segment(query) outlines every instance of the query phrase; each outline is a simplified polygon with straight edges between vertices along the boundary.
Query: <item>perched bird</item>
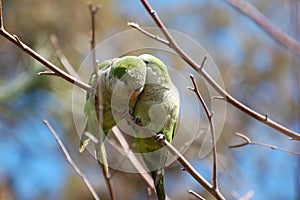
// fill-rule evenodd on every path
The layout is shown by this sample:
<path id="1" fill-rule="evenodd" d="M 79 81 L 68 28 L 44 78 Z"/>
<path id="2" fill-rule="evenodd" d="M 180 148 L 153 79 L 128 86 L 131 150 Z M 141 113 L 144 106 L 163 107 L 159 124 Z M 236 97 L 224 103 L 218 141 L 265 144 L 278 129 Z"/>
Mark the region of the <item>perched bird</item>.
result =
<path id="1" fill-rule="evenodd" d="M 98 66 L 99 70 L 97 72 L 101 87 L 100 93 L 102 102 L 100 102 L 102 105 L 102 122 L 101 126 L 103 133 L 103 142 L 105 137 L 109 132 L 122 118 L 125 113 L 132 113 L 134 106 L 138 96 L 142 91 L 145 83 L 146 75 L 146 64 L 141 58 L 134 56 L 125 56 L 125 57 L 108 60 L 103 62 Z M 91 139 L 91 135 L 98 138 L 99 128 L 99 115 L 100 109 L 98 93 L 99 91 L 97 88 L 97 84 L 95 71 L 91 76 L 89 83 L 94 90 L 94 93 L 87 93 L 86 98 L 86 102 L 84 108 L 85 115 L 87 123 L 81 138 L 79 151 L 82 152 L 85 150 Z M 106 170 L 108 170 L 107 166 L 108 166 L 105 148 L 103 143 L 100 151 L 98 147 L 100 145 L 95 145 L 96 155 L 99 162 L 101 162 L 106 166 Z"/>
<path id="2" fill-rule="evenodd" d="M 139 56 L 147 66 L 146 81 L 143 90 L 139 95 L 135 104 L 132 114 L 136 123 L 146 129 L 157 134 L 157 137 L 164 137 L 169 142 L 171 142 L 176 132 L 178 121 L 180 101 L 178 93 L 176 88 L 173 84 L 168 73 L 166 66 L 160 59 L 148 54 L 144 54 Z M 164 186 L 164 167 L 167 157 L 167 150 L 161 147 L 161 145 L 157 142 L 155 137 L 149 137 L 149 135 L 144 133 L 142 129 L 136 129 L 135 131 L 136 143 L 137 147 L 142 154 L 146 165 L 151 172 L 155 184 L 158 200 L 164 200 L 166 196 Z"/>

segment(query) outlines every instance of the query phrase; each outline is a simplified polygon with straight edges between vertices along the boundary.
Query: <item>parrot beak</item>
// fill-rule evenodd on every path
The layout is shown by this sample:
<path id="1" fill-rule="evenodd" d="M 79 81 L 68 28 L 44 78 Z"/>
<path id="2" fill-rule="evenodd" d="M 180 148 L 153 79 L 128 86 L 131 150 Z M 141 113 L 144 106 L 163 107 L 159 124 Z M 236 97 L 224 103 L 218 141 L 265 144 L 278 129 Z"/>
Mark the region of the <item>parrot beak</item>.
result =
<path id="1" fill-rule="evenodd" d="M 142 85 L 141 87 L 137 89 L 132 92 L 130 100 L 133 101 L 135 101 L 140 93 L 141 93 L 144 87 Z"/>
<path id="2" fill-rule="evenodd" d="M 139 94 L 139 91 L 134 91 L 131 96 L 130 100 L 133 101 L 135 101 L 137 98 Z"/>

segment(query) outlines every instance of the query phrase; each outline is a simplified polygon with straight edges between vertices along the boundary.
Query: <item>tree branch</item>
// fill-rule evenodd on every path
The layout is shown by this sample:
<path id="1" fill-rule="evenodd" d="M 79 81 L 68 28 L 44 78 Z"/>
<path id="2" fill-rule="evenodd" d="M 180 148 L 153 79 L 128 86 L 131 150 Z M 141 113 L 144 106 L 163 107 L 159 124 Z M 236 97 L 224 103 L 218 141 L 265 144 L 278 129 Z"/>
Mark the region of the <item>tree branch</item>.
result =
<path id="1" fill-rule="evenodd" d="M 169 46 L 170 45 L 169 41 L 162 38 L 154 34 L 152 34 L 146 31 L 139 26 L 140 25 L 134 22 L 128 22 L 127 25 L 131 27 L 136 29 L 141 32 L 147 36 L 156 40 L 160 42 Z"/>
<path id="2" fill-rule="evenodd" d="M 122 149 L 126 152 L 127 156 L 131 162 L 134 166 L 150 188 L 155 191 L 155 186 L 154 188 L 153 180 L 149 174 L 147 173 L 142 173 L 146 171 L 139 161 L 133 153 L 128 144 L 126 140 L 120 130 L 116 125 L 113 129 L 112 133 L 116 136 L 116 138 L 122 147 Z"/>
<path id="3" fill-rule="evenodd" d="M 243 0 L 225 0 L 225 1 L 240 12 L 247 16 L 248 17 L 252 20 L 259 26 L 274 39 L 279 43 L 295 52 L 296 54 L 300 55 L 300 44 L 293 38 L 286 33 L 284 32 L 276 26 L 264 15 L 255 7 L 251 4 L 250 3 Z"/>
<path id="4" fill-rule="evenodd" d="M 255 145 L 268 148 L 275 150 L 277 150 L 293 154 L 298 155 L 300 155 L 300 152 L 298 152 L 282 148 L 276 147 L 277 146 L 267 144 L 254 141 L 253 142 L 250 138 L 243 134 L 236 132 L 235 135 L 243 139 L 245 141 L 242 143 L 238 144 L 229 146 L 229 148 L 237 148 L 242 147 L 248 145 Z"/>
<path id="5" fill-rule="evenodd" d="M 148 188 L 154 192 L 155 194 L 155 189 L 154 185 L 153 180 L 149 174 L 150 173 L 143 173 L 146 171 L 135 156 L 131 150 L 126 140 L 121 132 L 116 125 L 113 129 L 112 133 L 115 134 L 116 138 L 120 144 L 127 155 L 126 155 L 138 171 L 140 175 L 144 180 L 148 186 Z M 54 35 L 54 34 L 50 36 L 51 41 L 56 54 L 61 63 L 65 68 L 68 72 L 70 74 L 75 77 L 76 77 L 80 80 L 79 76 L 76 72 L 73 67 L 63 53 L 63 52 L 58 42 L 56 35 Z M 92 140 L 95 144 L 99 143 L 99 140 L 90 133 L 89 132 L 85 132 L 82 134 L 84 134 Z M 45 71 L 47 72 L 39 72 L 39 75 L 54 75 L 53 72 L 49 72 Z M 91 45 L 94 46 L 96 45 Z"/>
<path id="6" fill-rule="evenodd" d="M 185 61 L 205 79 L 223 98 L 229 103 L 243 112 L 247 114 L 253 118 L 282 133 L 286 135 L 295 140 L 300 140 L 300 134 L 285 127 L 269 118 L 266 120 L 265 116 L 251 109 L 234 98 L 219 85 L 215 81 L 204 69 L 191 58 L 179 47 L 170 34 L 165 26 L 156 13 L 151 7 L 147 0 L 141 0 L 141 1 L 145 8 L 151 16 L 163 33 L 167 39 L 169 43 L 169 47 L 176 51 L 181 58 Z"/>
<path id="7" fill-rule="evenodd" d="M 192 190 L 188 190 L 188 193 L 192 195 L 201 200 L 205 200 L 205 198 L 204 198 Z"/>
<path id="8" fill-rule="evenodd" d="M 53 64 L 33 50 L 24 43 L 15 35 L 13 35 L 8 32 L 4 29 L 2 18 L 1 18 L 0 33 L 0 34 L 8 40 L 13 43 L 36 60 L 46 67 L 56 73 L 54 74 L 77 86 L 87 91 L 92 92 L 93 90 L 89 85 L 75 78 L 62 70 Z M 2 16 L 2 1 L 0 0 L 1 4 L 0 11 L 0 17 L 3 17 Z"/>
<path id="9" fill-rule="evenodd" d="M 2 9 L 3 11 L 2 4 L 2 0 L 0 0 L 0 29 L 3 30 L 4 30 L 3 18 L 3 14 Z"/>
<path id="10" fill-rule="evenodd" d="M 195 93 L 203 107 L 205 111 L 206 115 L 208 119 L 211 132 L 211 135 L 213 147 L 213 185 L 216 189 L 218 188 L 217 173 L 217 153 L 215 137 L 215 133 L 213 123 L 212 117 L 213 119 L 213 113 L 210 112 L 199 90 L 196 82 L 193 76 L 194 75 L 190 75 L 190 78 L 192 82 L 193 86 L 193 88 L 188 88 L 191 90 Z M 207 57 L 204 57 L 201 66 L 203 68 L 205 61 Z"/>
<path id="11" fill-rule="evenodd" d="M 210 193 L 217 199 L 220 200 L 225 200 L 225 198 L 219 191 L 219 190 L 206 181 L 205 178 L 200 175 L 197 171 L 188 161 L 180 152 L 165 139 L 164 139 L 161 141 L 164 146 L 166 146 L 169 151 L 173 154 L 177 156 L 177 160 L 181 163 L 185 170 L 199 183 Z"/>
<path id="12" fill-rule="evenodd" d="M 42 72 L 38 72 L 37 75 L 40 76 L 57 76 L 57 74 L 55 72 L 51 71 L 40 71 Z"/>
<path id="13" fill-rule="evenodd" d="M 96 200 L 100 200 L 100 199 L 97 194 L 93 187 L 87 178 L 84 174 L 77 166 L 71 157 L 68 151 L 63 143 L 55 131 L 52 127 L 47 120 L 44 119 L 43 121 L 44 123 L 48 128 L 52 134 L 55 138 L 57 142 L 62 150 L 66 158 L 66 159 L 77 173 L 82 179 L 85 183 L 95 199 Z"/>
<path id="14" fill-rule="evenodd" d="M 57 38 L 55 34 L 52 34 L 50 37 L 51 42 L 57 56 L 60 62 L 70 75 L 81 81 L 81 79 L 77 73 L 74 69 L 74 68 L 70 63 L 66 57 L 63 53 L 63 52 L 60 46 Z"/>
<path id="15" fill-rule="evenodd" d="M 160 143 L 162 146 L 167 148 L 169 152 L 176 156 L 178 161 L 179 161 L 184 168 L 185 172 L 186 171 L 200 184 L 210 193 L 217 199 L 220 200 L 225 200 L 225 197 L 219 192 L 218 188 L 216 188 L 206 181 L 206 179 L 200 175 L 197 171 L 181 153 L 170 143 L 165 139 L 167 138 L 157 138 L 157 134 L 135 123 L 132 118 L 130 114 L 128 114 L 123 117 L 127 120 L 128 124 L 133 126 L 133 128 L 141 130 L 144 133 L 148 136 L 151 137 L 155 138 L 156 142 Z"/>
<path id="16" fill-rule="evenodd" d="M 106 152 L 103 150 L 104 146 L 104 137 L 102 129 L 103 125 L 102 116 L 102 102 L 101 81 L 99 81 L 98 66 L 98 62 L 96 58 L 96 53 L 95 46 L 96 42 L 95 35 L 96 35 L 95 22 L 96 15 L 99 9 L 99 5 L 94 7 L 90 2 L 88 2 L 88 6 L 90 14 L 91 20 L 91 38 L 90 42 L 93 59 L 93 66 L 95 73 L 95 80 L 97 85 L 96 90 L 97 98 L 99 109 L 98 115 L 97 117 L 99 121 L 98 122 L 98 135 L 99 143 L 95 145 L 97 145 L 97 157 L 99 165 L 100 165 L 108 187 L 111 200 L 115 200 L 115 196 L 108 165 Z M 98 158 L 99 158 L 98 152 L 100 153 L 102 159 L 102 163 Z"/>

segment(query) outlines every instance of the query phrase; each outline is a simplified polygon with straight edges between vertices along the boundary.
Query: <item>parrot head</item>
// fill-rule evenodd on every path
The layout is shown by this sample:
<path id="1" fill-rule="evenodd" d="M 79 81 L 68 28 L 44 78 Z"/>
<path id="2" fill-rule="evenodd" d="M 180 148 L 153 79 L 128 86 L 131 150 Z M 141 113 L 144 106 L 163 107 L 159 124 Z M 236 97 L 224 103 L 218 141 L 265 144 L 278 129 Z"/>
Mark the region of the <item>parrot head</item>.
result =
<path id="1" fill-rule="evenodd" d="M 147 69 L 147 74 L 146 81 L 147 79 L 147 84 L 156 84 L 167 85 L 171 83 L 171 80 L 166 66 L 161 60 L 154 56 L 149 54 L 143 54 L 138 57 L 140 58 L 146 63 Z"/>
<path id="2" fill-rule="evenodd" d="M 117 122 L 119 118 L 120 119 L 124 117 L 122 116 L 127 113 L 131 113 L 134 105 L 138 98 L 138 95 L 143 91 L 146 79 L 146 73 L 147 71 L 145 62 L 140 58 L 136 56 L 126 56 L 115 60 L 112 65 L 108 76 L 109 81 L 106 81 L 107 86 L 112 93 L 111 102 L 111 106 L 114 117 Z"/>
<path id="3" fill-rule="evenodd" d="M 133 95 L 138 95 L 143 89 L 145 83 L 146 77 L 146 65 L 143 61 L 143 60 L 135 56 L 126 56 L 116 60 L 112 65 L 111 74 L 113 82 L 111 86 L 112 91 L 117 84 L 127 91 L 131 93 L 133 93 Z"/>

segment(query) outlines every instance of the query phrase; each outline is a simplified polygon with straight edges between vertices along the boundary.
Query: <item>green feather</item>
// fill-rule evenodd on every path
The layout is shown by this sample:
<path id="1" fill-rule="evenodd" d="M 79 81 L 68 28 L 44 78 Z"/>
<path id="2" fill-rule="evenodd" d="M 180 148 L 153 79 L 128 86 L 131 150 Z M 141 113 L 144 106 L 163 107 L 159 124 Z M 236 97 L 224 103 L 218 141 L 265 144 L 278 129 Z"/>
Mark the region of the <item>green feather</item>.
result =
<path id="1" fill-rule="evenodd" d="M 178 121 L 179 109 L 179 100 L 178 93 L 170 78 L 165 64 L 161 60 L 151 55 L 145 54 L 138 57 L 143 59 L 147 67 L 147 74 L 144 89 L 139 96 L 134 108 L 133 114 L 143 127 L 157 134 L 164 134 L 168 142 L 172 142 L 174 135 L 175 135 Z M 149 137 L 139 129 L 135 131 L 136 137 L 136 144 L 142 155 L 146 165 L 151 172 L 155 184 L 158 200 L 164 200 L 166 196 L 164 186 L 164 167 L 167 157 L 167 150 L 162 148 L 160 144 L 156 142 L 155 137 Z"/>
<path id="2" fill-rule="evenodd" d="M 105 137 L 111 129 L 115 126 L 117 122 L 112 112 L 112 99 L 113 91 L 117 82 L 120 81 L 125 82 L 123 90 L 129 94 L 132 92 L 143 88 L 146 77 L 146 64 L 142 60 L 142 59 L 135 56 L 126 56 L 121 58 L 116 58 L 109 60 L 107 60 L 99 64 L 98 76 L 101 83 L 102 111 L 102 126 L 103 132 Z M 86 97 L 86 101 L 84 109 L 85 114 L 87 122 L 84 132 L 88 132 L 97 138 L 98 138 L 98 131 L 99 102 L 97 91 L 96 86 L 97 88 L 96 76 L 95 72 L 91 75 L 89 83 L 91 87 L 95 89 L 95 92 L 87 93 Z M 79 151 L 83 152 L 88 145 L 91 140 L 86 134 L 82 134 Z M 124 104 L 123 100 L 127 99 L 120 98 L 117 103 Z M 136 101 L 133 98 L 133 102 L 129 102 L 130 106 L 133 107 Z M 118 111 L 116 112 L 122 112 L 122 110 Z M 131 110 L 134 108 L 130 108 Z"/>

